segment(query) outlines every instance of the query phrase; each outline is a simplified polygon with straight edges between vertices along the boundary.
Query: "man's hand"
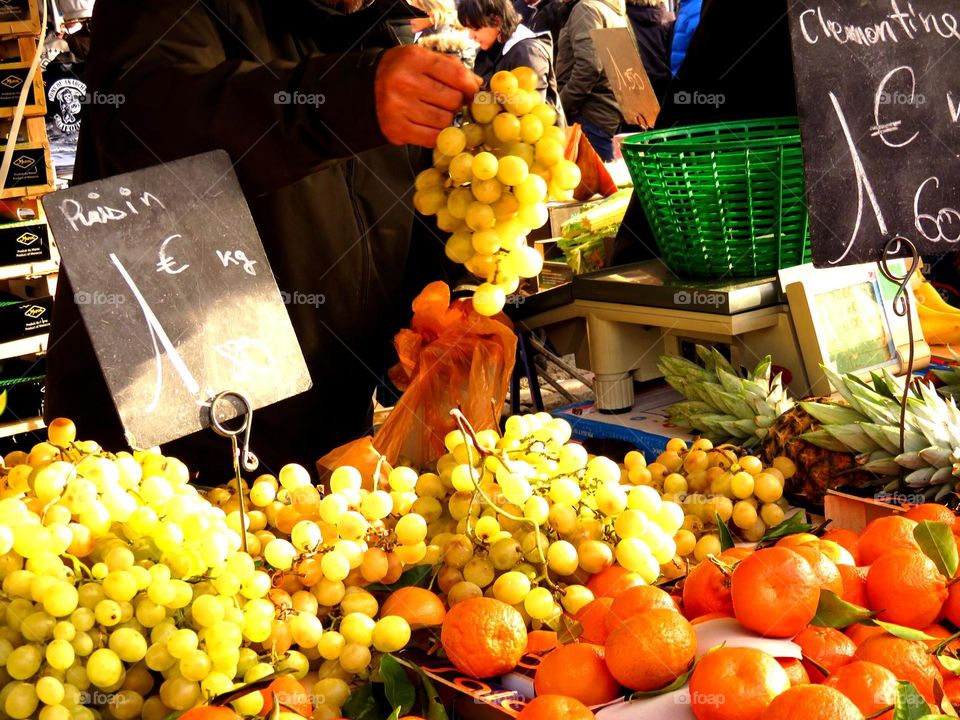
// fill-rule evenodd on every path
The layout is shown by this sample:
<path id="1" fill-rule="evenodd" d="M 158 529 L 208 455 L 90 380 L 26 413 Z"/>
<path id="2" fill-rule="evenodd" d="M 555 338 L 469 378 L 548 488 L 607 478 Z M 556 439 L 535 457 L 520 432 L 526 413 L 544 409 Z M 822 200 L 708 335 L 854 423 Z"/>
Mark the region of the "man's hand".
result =
<path id="1" fill-rule="evenodd" d="M 455 115 L 480 89 L 481 79 L 465 68 L 456 58 L 413 46 L 404 46 L 387 50 L 381 59 L 376 73 L 375 84 L 376 111 L 380 128 L 387 140 L 394 144 L 408 144 L 433 147 L 440 131 L 450 125 Z"/>

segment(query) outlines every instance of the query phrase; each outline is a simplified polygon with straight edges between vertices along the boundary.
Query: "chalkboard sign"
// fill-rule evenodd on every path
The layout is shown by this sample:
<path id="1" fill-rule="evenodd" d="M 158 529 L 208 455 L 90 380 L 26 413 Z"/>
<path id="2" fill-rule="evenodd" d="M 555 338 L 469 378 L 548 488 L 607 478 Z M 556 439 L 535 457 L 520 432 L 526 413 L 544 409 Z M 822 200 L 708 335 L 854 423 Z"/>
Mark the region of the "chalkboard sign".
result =
<path id="1" fill-rule="evenodd" d="M 943 254 L 956 248 L 960 235 L 960 12 L 956 0 L 788 0 L 790 24 L 812 232 L 814 263 L 820 267 L 879 261 L 885 242 L 899 235 L 914 242 L 922 254 Z"/>
<path id="2" fill-rule="evenodd" d="M 619 28 L 604 28 L 592 30 L 591 35 L 610 85 L 625 120 L 646 129 L 653 127 L 660 110 L 660 105 L 644 67 L 631 30 L 625 27 Z"/>
<path id="3" fill-rule="evenodd" d="M 163 443 L 209 427 L 209 403 L 221 390 L 244 393 L 256 409 L 300 393 L 312 386 L 303 355 L 228 155 L 218 151 L 78 186 L 46 196 L 42 202 L 85 325 L 132 447 L 147 447 Z"/>

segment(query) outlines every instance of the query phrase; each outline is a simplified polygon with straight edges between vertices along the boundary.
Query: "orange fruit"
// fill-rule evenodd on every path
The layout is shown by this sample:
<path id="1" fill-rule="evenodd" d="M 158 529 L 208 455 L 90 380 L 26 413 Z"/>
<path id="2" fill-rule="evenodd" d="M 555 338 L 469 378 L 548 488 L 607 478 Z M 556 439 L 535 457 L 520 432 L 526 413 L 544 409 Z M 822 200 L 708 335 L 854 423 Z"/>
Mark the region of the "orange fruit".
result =
<path id="1" fill-rule="evenodd" d="M 595 720 L 595 715 L 586 705 L 572 698 L 562 695 L 543 695 L 535 698 L 524 707 L 516 717 L 516 720 Z"/>
<path id="2" fill-rule="evenodd" d="M 791 686 L 788 674 L 774 658 L 766 653 L 752 648 L 719 647 L 708 652 L 700 659 L 691 676 L 689 688 L 692 712 L 700 720 L 757 720 L 773 699 Z"/>
<path id="3" fill-rule="evenodd" d="M 643 585 L 631 588 L 620 594 L 613 602 L 609 612 L 606 616 L 606 628 L 608 632 L 612 631 L 615 627 L 628 618 L 651 609 L 661 609 L 677 611 L 677 607 L 672 597 L 662 589 L 652 586 Z"/>
<path id="4" fill-rule="evenodd" d="M 514 669 L 525 651 L 527 643 L 527 630 L 522 616 L 514 607 L 493 598 L 475 597 L 458 603 L 447 613 L 441 629 L 441 642 L 448 658 L 460 671 L 475 678 L 486 678 L 501 675 Z"/>
<path id="5" fill-rule="evenodd" d="M 241 716 L 229 707 L 206 705 L 202 705 L 193 708 L 180 715 L 178 719 L 183 718 L 186 720 L 240 720 Z"/>
<path id="6" fill-rule="evenodd" d="M 843 585 L 842 599 L 848 602 L 861 607 L 867 607 L 869 603 L 866 591 L 866 569 L 856 567 L 847 565 L 837 565 Z"/>
<path id="7" fill-rule="evenodd" d="M 898 688 L 896 676 L 888 669 L 872 662 L 854 661 L 839 668 L 829 675 L 822 684 L 840 691 L 852 701 L 864 715 L 869 715 L 895 703 Z M 893 710 L 878 716 L 878 720 L 892 720 Z"/>
<path id="8" fill-rule="evenodd" d="M 811 682 L 809 674 L 801 661 L 794 658 L 778 658 L 777 661 L 785 671 L 790 681 L 791 686 L 809 683 Z"/>
<path id="9" fill-rule="evenodd" d="M 960 703 L 960 676 L 953 675 L 949 675 L 945 678 L 943 687 L 944 693 L 952 705 L 956 708 Z M 879 720 L 887 720 L 886 718 L 882 718 Z"/>
<path id="10" fill-rule="evenodd" d="M 957 517 L 952 510 L 943 505 L 934 503 L 926 503 L 915 506 L 902 515 L 902 516 L 918 523 L 923 521 L 942 522 L 948 525 L 952 530 L 956 527 L 957 521 Z"/>
<path id="11" fill-rule="evenodd" d="M 711 562 L 705 561 L 692 568 L 683 583 L 682 593 L 685 616 L 692 619 L 704 615 L 718 613 L 733 617 L 733 607 L 730 592 L 730 576 Z M 739 558 L 732 557 L 729 551 L 719 555 L 720 560 L 731 565 L 739 561 Z"/>
<path id="12" fill-rule="evenodd" d="M 913 628 L 923 628 L 933 623 L 939 615 L 948 597 L 945 578 L 941 575 L 933 561 L 920 551 L 902 548 L 893 550 L 879 557 L 871 566 L 867 576 L 866 587 L 871 609 L 877 610 L 879 619 Z"/>
<path id="13" fill-rule="evenodd" d="M 794 687 L 775 698 L 761 715 L 761 720 L 864 720 L 864 715 L 851 700 L 836 689 L 820 685 L 809 684 Z"/>
<path id="14" fill-rule="evenodd" d="M 263 708 L 260 713 L 261 717 L 267 717 L 273 707 L 273 700 L 275 696 L 282 710 L 290 710 L 304 716 L 310 716 L 313 711 L 312 696 L 304 685 L 290 675 L 284 675 L 273 680 L 267 688 L 261 691 L 264 699 Z"/>
<path id="15" fill-rule="evenodd" d="M 729 564 L 733 564 L 737 561 L 744 559 L 754 552 L 753 548 L 735 547 L 723 551 L 719 557 Z"/>
<path id="16" fill-rule="evenodd" d="M 857 645 L 848 637 L 836 629 L 813 626 L 808 626 L 795 637 L 793 641 L 799 645 L 804 656 L 825 669 L 829 672 L 833 672 L 840 667 L 852 661 Z M 810 677 L 813 682 L 822 682 L 824 675 L 811 663 L 805 661 L 804 665 Z"/>
<path id="17" fill-rule="evenodd" d="M 739 563 L 731 576 L 731 594 L 735 616 L 746 627 L 766 637 L 792 637 L 805 627 L 815 615 L 820 595 L 820 582 L 808 562 L 795 551 L 784 547 L 771 547 L 757 551 Z"/>
<path id="18" fill-rule="evenodd" d="M 780 547 L 794 548 L 806 545 L 819 549 L 820 538 L 810 533 L 797 533 L 783 537 L 775 543 L 775 546 Z"/>
<path id="19" fill-rule="evenodd" d="M 877 635 L 887 635 L 888 633 L 879 626 L 856 623 L 847 628 L 843 633 L 848 637 L 858 646 L 870 637 Z"/>
<path id="20" fill-rule="evenodd" d="M 854 531 L 847 529 L 836 529 L 827 531 L 822 537 L 822 540 L 829 540 L 837 543 L 849 551 L 853 557 L 855 562 L 859 564 L 859 552 L 858 547 L 859 535 Z"/>
<path id="21" fill-rule="evenodd" d="M 924 633 L 935 639 L 924 641 L 927 646 L 932 650 L 944 639 L 950 637 L 953 633 L 943 626 L 938 624 L 935 624 L 922 629 Z M 934 654 L 933 659 L 937 668 L 945 679 L 953 674 L 943 666 L 938 657 Z M 960 639 L 955 639 L 947 644 L 946 649 L 955 652 L 960 651 Z"/>
<path id="22" fill-rule="evenodd" d="M 544 630 L 535 630 L 528 633 L 526 652 L 537 654 L 542 654 L 557 647 L 558 643 L 558 637 L 556 632 Z"/>
<path id="23" fill-rule="evenodd" d="M 621 686 L 610 673 L 604 660 L 605 652 L 602 646 L 579 642 L 558 647 L 542 658 L 535 675 L 534 684 L 536 695 L 562 694 L 578 700 L 588 706 L 607 703 L 619 697 L 621 693 Z"/>
<path id="24" fill-rule="evenodd" d="M 625 590 L 635 586 L 644 584 L 642 577 L 637 573 L 629 571 L 618 565 L 613 565 L 593 575 L 585 586 L 593 592 L 595 598 L 607 597 L 614 598 Z"/>
<path id="25" fill-rule="evenodd" d="M 583 631 L 579 638 L 582 641 L 590 643 L 604 644 L 608 635 L 607 623 L 610 616 L 611 607 L 614 602 L 612 597 L 598 597 L 579 610 L 574 619 L 582 625 Z"/>
<path id="26" fill-rule="evenodd" d="M 943 606 L 944 617 L 956 626 L 960 626 L 960 583 L 954 583 L 948 587 L 948 597 Z"/>
<path id="27" fill-rule="evenodd" d="M 395 615 L 404 618 L 413 630 L 441 625 L 446 615 L 446 609 L 442 600 L 433 592 L 424 588 L 410 586 L 398 589 L 389 595 L 383 603 L 380 609 L 380 616 Z"/>
<path id="28" fill-rule="evenodd" d="M 927 702 L 935 702 L 934 687 L 937 682 L 942 682 L 942 676 L 936 667 L 927 647 L 923 642 L 900 639 L 888 634 L 880 634 L 866 639 L 859 645 L 855 654 L 855 659 L 876 663 L 892 671 L 898 680 L 911 681 Z"/>
<path id="29" fill-rule="evenodd" d="M 871 565 L 883 554 L 897 548 L 920 549 L 913 535 L 913 531 L 918 523 L 902 516 L 886 516 L 871 521 L 861 533 L 858 543 L 858 563 L 863 566 Z"/>
<path id="30" fill-rule="evenodd" d="M 695 658 L 697 646 L 696 636 L 690 623 L 676 611 L 657 608 L 629 618 L 619 625 L 609 634 L 605 648 L 605 659 L 611 674 L 623 685 L 633 690 L 649 691 L 663 688 L 688 671 Z"/>
<path id="31" fill-rule="evenodd" d="M 811 545 L 802 545 L 792 549 L 807 560 L 820 582 L 821 589 L 829 590 L 838 595 L 843 595 L 843 582 L 837 565 L 819 550 Z"/>

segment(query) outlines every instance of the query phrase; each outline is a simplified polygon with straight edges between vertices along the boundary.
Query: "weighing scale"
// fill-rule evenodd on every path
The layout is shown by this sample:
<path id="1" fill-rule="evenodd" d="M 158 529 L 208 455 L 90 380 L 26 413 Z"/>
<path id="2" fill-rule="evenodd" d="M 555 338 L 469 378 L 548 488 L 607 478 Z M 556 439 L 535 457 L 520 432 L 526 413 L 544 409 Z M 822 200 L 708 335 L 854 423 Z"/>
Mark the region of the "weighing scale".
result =
<path id="1" fill-rule="evenodd" d="M 779 272 L 779 276 L 747 280 L 699 281 L 677 278 L 660 260 L 649 260 L 576 277 L 570 285 L 547 291 L 542 298 L 532 298 L 512 314 L 521 330 L 544 329 L 560 353 L 577 352 L 578 366 L 593 370 L 597 410 L 604 413 L 624 413 L 634 408 L 634 383 L 660 378 L 656 363 L 662 353 L 692 357 L 695 343 L 726 348 L 734 366 L 752 367 L 769 354 L 794 396 L 826 395 L 832 392 L 820 364 L 838 371 L 864 375 L 883 367 L 896 374 L 906 371 L 909 342 L 905 318 L 898 317 L 891 308 L 897 286 L 881 276 L 875 263 L 822 270 L 805 265 Z M 927 367 L 931 348 L 920 338 L 914 342 L 915 369 Z M 913 309 L 915 330 L 921 327 Z"/>

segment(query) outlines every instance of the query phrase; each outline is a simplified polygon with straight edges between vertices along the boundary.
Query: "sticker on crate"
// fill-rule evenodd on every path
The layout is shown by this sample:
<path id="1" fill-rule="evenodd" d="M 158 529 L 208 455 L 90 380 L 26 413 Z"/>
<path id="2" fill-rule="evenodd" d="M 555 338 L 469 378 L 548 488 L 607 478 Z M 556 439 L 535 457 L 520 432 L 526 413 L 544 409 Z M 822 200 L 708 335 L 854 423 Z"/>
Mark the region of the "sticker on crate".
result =
<path id="1" fill-rule="evenodd" d="M 0 266 L 47 261 L 51 259 L 51 251 L 48 227 L 45 223 L 13 223 L 9 224 L 0 224 Z"/>
<path id="2" fill-rule="evenodd" d="M 51 325 L 52 307 L 52 298 L 48 298 L 26 301 L 15 299 L 0 299 L 0 343 L 13 341 L 37 335 L 48 333 Z"/>

